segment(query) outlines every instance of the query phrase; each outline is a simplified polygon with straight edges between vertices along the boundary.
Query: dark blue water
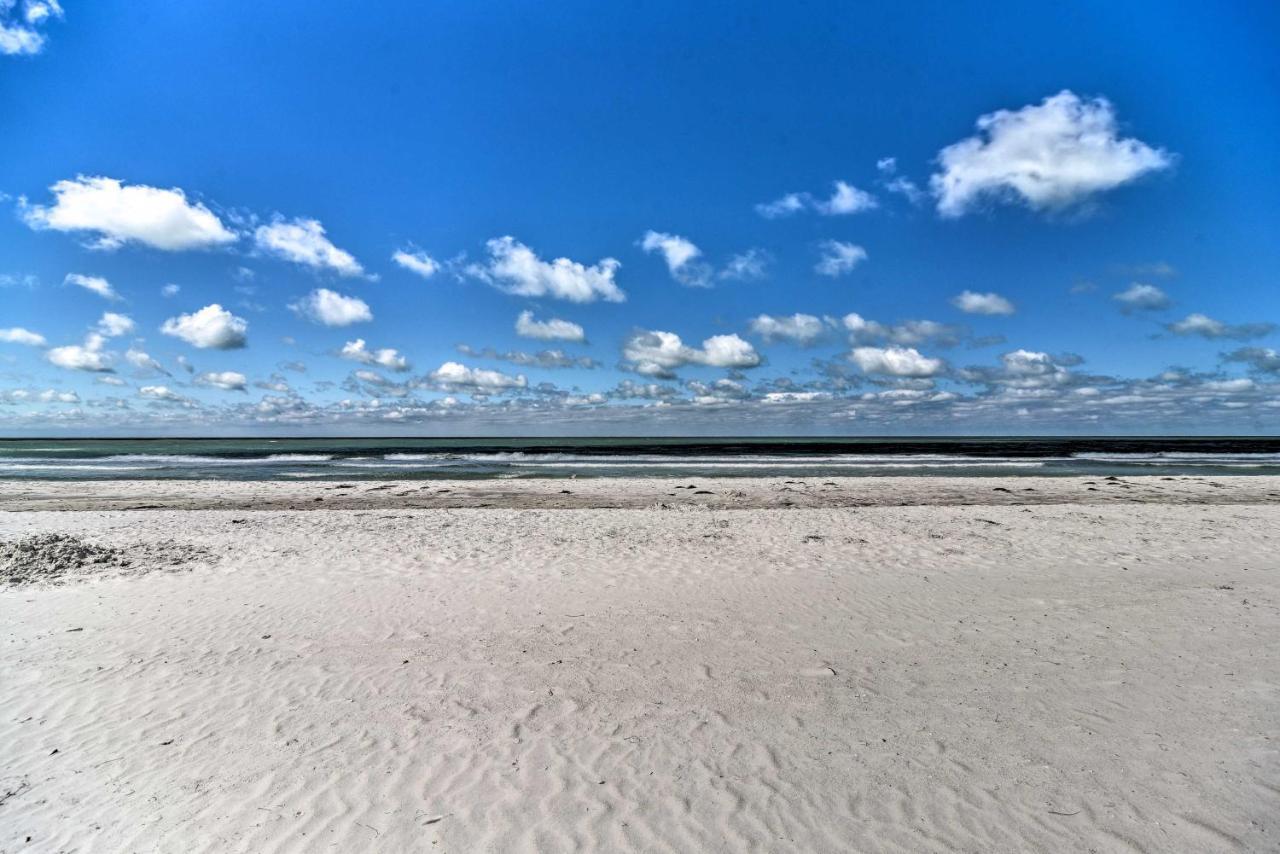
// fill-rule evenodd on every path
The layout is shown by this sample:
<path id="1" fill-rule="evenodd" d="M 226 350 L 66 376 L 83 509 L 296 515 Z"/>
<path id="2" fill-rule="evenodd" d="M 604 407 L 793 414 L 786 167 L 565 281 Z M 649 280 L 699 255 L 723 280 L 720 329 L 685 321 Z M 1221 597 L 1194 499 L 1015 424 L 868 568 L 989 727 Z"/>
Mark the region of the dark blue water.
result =
<path id="1" fill-rule="evenodd" d="M 403 439 L 42 439 L 0 440 L 0 479 L 354 479 L 689 476 L 1100 475 L 1225 475 L 1280 474 L 1280 438 L 1231 437 L 1090 438 L 971 438 L 932 439 L 804 438 Z"/>

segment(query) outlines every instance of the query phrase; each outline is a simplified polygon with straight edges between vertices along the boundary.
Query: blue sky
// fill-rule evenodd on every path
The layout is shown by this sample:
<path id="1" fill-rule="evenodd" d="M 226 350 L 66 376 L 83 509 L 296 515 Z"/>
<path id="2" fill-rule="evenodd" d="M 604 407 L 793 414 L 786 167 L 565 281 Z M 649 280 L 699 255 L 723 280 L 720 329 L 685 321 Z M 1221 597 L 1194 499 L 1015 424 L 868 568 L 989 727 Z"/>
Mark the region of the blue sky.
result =
<path id="1" fill-rule="evenodd" d="M 877 4 L 377 3 L 359 10 L 334 2 L 256 4 L 0 1 L 0 433 L 301 434 L 1275 432 L 1280 413 L 1280 183 L 1280 12 L 1274 4 L 923 4 L 904 11 Z"/>

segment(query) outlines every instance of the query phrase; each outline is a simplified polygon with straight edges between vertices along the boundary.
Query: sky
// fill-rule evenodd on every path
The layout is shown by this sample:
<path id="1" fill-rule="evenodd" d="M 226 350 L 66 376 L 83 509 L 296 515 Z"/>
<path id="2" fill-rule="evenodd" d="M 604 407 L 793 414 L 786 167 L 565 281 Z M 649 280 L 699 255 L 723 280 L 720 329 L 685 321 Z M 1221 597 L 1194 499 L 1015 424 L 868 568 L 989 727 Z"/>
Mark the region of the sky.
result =
<path id="1" fill-rule="evenodd" d="M 383 2 L 361 6 L 318 0 L 264 4 L 0 0 L 0 435 L 813 435 L 1277 433 L 1280 412 L 1280 7 L 1273 3 L 842 3 Z"/>

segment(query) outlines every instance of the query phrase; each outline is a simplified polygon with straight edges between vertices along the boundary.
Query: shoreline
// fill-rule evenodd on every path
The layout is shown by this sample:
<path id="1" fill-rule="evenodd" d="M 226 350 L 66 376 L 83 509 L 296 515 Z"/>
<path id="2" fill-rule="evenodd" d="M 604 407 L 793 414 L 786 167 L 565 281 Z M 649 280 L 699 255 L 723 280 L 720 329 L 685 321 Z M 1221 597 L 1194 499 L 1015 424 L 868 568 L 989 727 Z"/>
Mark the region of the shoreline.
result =
<path id="1" fill-rule="evenodd" d="M 1140 477 L 967 477 L 921 476 L 804 478 L 550 478 L 372 481 L 129 480 L 67 481 L 0 480 L 0 511 L 214 510 L 525 509 L 632 509 L 702 507 L 716 510 L 903 506 L 1153 504 L 1280 504 L 1280 476 L 1256 475 L 1217 477 L 1144 476 Z"/>

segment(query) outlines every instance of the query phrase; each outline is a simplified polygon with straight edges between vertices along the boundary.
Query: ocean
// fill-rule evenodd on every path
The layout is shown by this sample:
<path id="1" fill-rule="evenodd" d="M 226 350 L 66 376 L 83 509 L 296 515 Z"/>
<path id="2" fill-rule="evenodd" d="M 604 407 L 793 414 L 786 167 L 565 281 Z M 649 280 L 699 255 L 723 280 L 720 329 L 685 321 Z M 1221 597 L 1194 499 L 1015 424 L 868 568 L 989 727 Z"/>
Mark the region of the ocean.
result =
<path id="1" fill-rule="evenodd" d="M 1280 437 L 1174 437 L 744 438 L 527 438 L 73 439 L 0 439 L 0 478 L 76 480 L 147 479 L 366 479 L 387 479 L 744 476 L 1032 476 L 1123 475 L 1203 476 L 1280 474 Z"/>

